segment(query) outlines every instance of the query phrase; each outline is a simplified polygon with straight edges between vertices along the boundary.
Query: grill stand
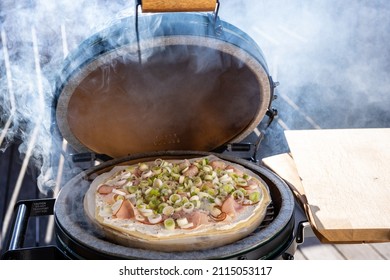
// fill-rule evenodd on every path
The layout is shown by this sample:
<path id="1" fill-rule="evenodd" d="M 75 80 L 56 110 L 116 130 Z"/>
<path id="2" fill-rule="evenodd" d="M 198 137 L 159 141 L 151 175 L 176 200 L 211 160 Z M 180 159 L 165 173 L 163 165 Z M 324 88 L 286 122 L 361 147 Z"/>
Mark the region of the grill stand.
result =
<path id="1" fill-rule="evenodd" d="M 55 199 L 49 199 L 25 200 L 20 201 L 15 205 L 14 212 L 14 217 L 11 233 L 10 240 L 6 247 L 5 253 L 1 257 L 1 259 L 12 260 L 24 260 L 29 259 L 36 260 L 59 259 L 69 259 L 55 246 L 51 246 L 31 247 L 23 248 L 27 225 L 30 217 L 35 217 L 53 215 L 54 209 Z"/>

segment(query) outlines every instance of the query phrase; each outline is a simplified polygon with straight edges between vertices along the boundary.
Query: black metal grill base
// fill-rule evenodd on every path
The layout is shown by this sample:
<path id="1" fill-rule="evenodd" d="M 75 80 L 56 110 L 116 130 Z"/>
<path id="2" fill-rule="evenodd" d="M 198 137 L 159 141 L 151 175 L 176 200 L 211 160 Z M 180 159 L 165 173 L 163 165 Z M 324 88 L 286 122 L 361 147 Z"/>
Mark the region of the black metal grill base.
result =
<path id="1" fill-rule="evenodd" d="M 9 248 L 1 257 L 1 259 L 8 260 L 55 260 L 78 259 L 119 259 L 114 256 L 103 253 L 90 248 L 78 242 L 73 237 L 69 236 L 65 230 L 56 221 L 56 246 L 49 246 L 31 247 L 23 248 L 21 243 L 19 248 Z M 225 259 L 235 259 L 239 260 L 252 259 L 278 259 L 289 260 L 294 259 L 294 255 L 297 247 L 296 237 L 295 233 L 298 222 L 296 218 L 292 218 L 282 233 L 273 238 L 277 240 L 270 240 L 270 242 L 258 248 L 254 248 L 240 254 L 225 257 Z M 42 205 L 43 202 L 53 206 L 54 199 L 48 200 L 38 200 L 22 201 L 31 207 L 36 204 Z M 272 220 L 269 216 L 274 210 L 272 206 L 267 212 L 268 214 L 258 230 L 265 228 Z M 27 208 L 26 215 L 22 219 L 26 224 L 31 214 L 30 208 Z M 13 243 L 17 242 L 23 236 L 12 236 L 9 246 Z M 14 229 L 18 227 L 18 219 L 15 218 Z M 47 211 L 52 213 L 52 208 Z M 24 234 L 22 230 L 19 234 Z M 21 201 L 18 205 L 22 205 Z"/>
<path id="2" fill-rule="evenodd" d="M 76 206 L 71 212 L 72 206 L 82 205 L 84 194 L 89 185 L 88 177 L 121 161 L 104 163 L 97 169 L 93 169 L 78 175 L 65 186 L 56 200 L 52 199 L 28 201 L 20 202 L 15 209 L 15 218 L 13 234 L 6 253 L 1 258 L 6 259 L 292 259 L 297 247 L 296 229 L 299 222 L 295 217 L 296 208 L 299 208 L 286 184 L 278 177 L 270 171 L 247 161 L 225 157 L 221 157 L 240 164 L 249 168 L 263 178 L 270 187 L 270 191 L 273 203 L 260 227 L 247 237 L 234 243 L 211 250 L 202 250 L 190 252 L 175 252 L 169 253 L 125 247 L 109 242 L 105 237 L 92 229 L 81 208 Z M 27 221 L 30 216 L 54 215 L 56 234 L 56 246 L 29 248 L 23 248 L 23 242 Z M 182 156 L 200 156 L 209 155 L 209 153 L 187 153 Z M 178 156 L 173 151 L 163 156 Z M 126 162 L 135 158 L 125 158 L 122 162 Z"/>

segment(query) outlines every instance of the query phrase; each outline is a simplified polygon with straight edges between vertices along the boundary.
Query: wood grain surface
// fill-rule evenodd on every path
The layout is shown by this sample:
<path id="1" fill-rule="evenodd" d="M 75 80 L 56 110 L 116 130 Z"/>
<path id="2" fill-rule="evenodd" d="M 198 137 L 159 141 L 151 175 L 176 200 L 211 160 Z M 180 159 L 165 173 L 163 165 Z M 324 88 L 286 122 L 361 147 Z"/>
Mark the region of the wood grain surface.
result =
<path id="1" fill-rule="evenodd" d="M 197 11 L 214 11 L 216 7 L 216 0 L 188 0 L 184 1 L 172 0 L 163 0 L 165 1 L 157 0 L 142 0 L 142 12 L 174 12 Z"/>
<path id="2" fill-rule="evenodd" d="M 298 173 L 302 181 L 303 190 L 308 202 L 308 213 L 311 217 L 312 226 L 320 233 L 322 242 L 346 243 L 369 242 L 383 242 L 390 241 L 390 129 L 339 129 L 333 130 L 325 129 L 323 130 L 307 130 L 285 131 L 286 138 L 296 165 Z"/>

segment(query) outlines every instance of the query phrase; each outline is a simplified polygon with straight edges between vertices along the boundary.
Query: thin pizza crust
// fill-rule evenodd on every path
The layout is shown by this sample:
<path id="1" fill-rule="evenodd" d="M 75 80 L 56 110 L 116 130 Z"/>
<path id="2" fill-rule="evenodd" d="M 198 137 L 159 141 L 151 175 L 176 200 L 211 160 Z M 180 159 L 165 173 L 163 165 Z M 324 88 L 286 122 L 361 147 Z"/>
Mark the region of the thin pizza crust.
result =
<path id="1" fill-rule="evenodd" d="M 271 201 L 269 190 L 264 181 L 251 171 L 241 166 L 213 156 L 206 157 L 211 161 L 214 160 L 222 161 L 242 171 L 258 181 L 262 193 L 261 200 L 254 205 L 244 206 L 244 210 L 232 219 L 208 225 L 202 225 L 194 229 L 177 229 L 170 231 L 162 229 L 160 225 L 146 225 L 135 221 L 128 221 L 112 219 L 108 220 L 99 215 L 99 201 L 96 194 L 98 186 L 106 180 L 118 172 L 130 166 L 115 166 L 110 172 L 104 173 L 95 178 L 85 196 L 84 201 L 84 208 L 86 214 L 93 224 L 103 231 L 107 239 L 112 242 L 125 246 L 168 252 L 181 251 L 187 251 L 209 249 L 225 245 L 241 239 L 253 232 L 262 222 L 265 216 L 267 208 Z M 199 160 L 199 158 L 189 160 L 191 162 Z M 176 162 L 173 160 L 166 160 L 170 162 Z"/>

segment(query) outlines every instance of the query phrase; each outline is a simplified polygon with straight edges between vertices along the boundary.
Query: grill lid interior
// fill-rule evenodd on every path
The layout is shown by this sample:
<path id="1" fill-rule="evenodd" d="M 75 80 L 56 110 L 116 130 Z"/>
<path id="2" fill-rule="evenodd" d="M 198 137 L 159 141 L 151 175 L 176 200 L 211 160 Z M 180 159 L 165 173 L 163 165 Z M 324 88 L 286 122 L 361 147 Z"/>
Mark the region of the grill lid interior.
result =
<path id="1" fill-rule="evenodd" d="M 62 134 L 78 152 L 91 151 L 116 157 L 135 153 L 168 150 L 189 150 L 210 151 L 229 142 L 241 141 L 259 124 L 269 106 L 271 98 L 270 80 L 264 65 L 241 47 L 224 40 L 201 36 L 180 35 L 171 36 L 159 36 L 141 40 L 142 62 L 138 61 L 138 45 L 133 41 L 127 42 L 107 48 L 106 39 L 95 37 L 84 43 L 68 61 L 58 87 L 58 99 L 56 111 L 57 124 Z M 115 36 L 115 32 L 109 35 Z"/>

